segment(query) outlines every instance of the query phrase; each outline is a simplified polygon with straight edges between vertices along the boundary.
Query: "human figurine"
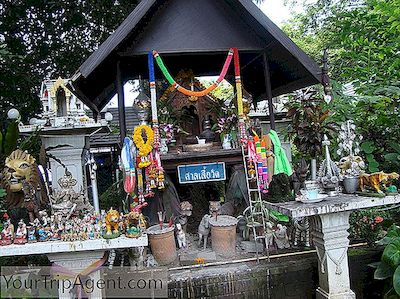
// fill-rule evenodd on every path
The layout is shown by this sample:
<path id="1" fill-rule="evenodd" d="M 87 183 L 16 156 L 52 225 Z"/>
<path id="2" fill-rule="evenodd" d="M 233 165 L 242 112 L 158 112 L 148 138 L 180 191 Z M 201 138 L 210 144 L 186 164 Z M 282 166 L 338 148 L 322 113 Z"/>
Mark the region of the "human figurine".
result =
<path id="1" fill-rule="evenodd" d="M 209 214 L 205 214 L 202 219 L 199 225 L 198 230 L 199 239 L 198 243 L 198 247 L 200 247 L 202 241 L 204 238 L 204 242 L 203 249 L 206 249 L 207 245 L 208 236 L 210 232 L 210 226 L 209 222 L 210 216 Z"/>
<path id="2" fill-rule="evenodd" d="M 178 246 L 180 249 L 188 247 L 187 246 L 186 237 L 185 232 L 184 232 L 180 223 L 177 223 L 176 226 L 176 233 L 178 244 Z"/>
<path id="3" fill-rule="evenodd" d="M 281 224 L 278 224 L 275 233 L 274 232 L 275 242 L 276 244 L 278 249 L 282 249 L 289 248 L 290 246 L 288 237 L 287 232 L 287 227 Z"/>
<path id="4" fill-rule="evenodd" d="M 4 224 L 3 225 L 3 229 L 1 233 L 1 244 L 0 242 L 1 246 L 13 244 L 12 243 L 14 236 L 14 225 L 12 224 L 10 219 L 7 213 L 6 212 L 3 216 L 3 217 L 5 220 Z"/>
<path id="5" fill-rule="evenodd" d="M 17 231 L 16 231 L 14 240 L 14 244 L 25 244 L 27 241 L 27 230 L 26 225 L 23 220 L 22 218 L 18 223 Z"/>
<path id="6" fill-rule="evenodd" d="M 38 238 L 39 242 L 49 241 L 47 240 L 49 240 L 49 232 L 50 231 L 46 230 L 47 226 L 46 228 L 41 225 L 39 225 L 38 228 Z"/>
<path id="7" fill-rule="evenodd" d="M 28 243 L 35 243 L 37 242 L 36 233 L 36 227 L 32 225 L 30 226 L 28 226 L 27 229 L 28 239 Z"/>

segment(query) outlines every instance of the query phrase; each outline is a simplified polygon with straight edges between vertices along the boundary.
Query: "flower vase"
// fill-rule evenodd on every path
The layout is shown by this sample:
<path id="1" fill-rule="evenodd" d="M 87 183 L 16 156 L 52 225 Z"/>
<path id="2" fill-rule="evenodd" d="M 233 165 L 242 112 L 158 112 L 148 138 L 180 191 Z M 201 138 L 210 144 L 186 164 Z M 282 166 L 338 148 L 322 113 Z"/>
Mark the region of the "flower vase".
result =
<path id="1" fill-rule="evenodd" d="M 167 140 L 168 139 L 162 138 L 160 140 L 160 153 L 162 154 L 166 154 L 168 153 L 168 149 Z"/>
<path id="2" fill-rule="evenodd" d="M 222 145 L 223 149 L 232 149 L 231 140 L 232 139 L 230 134 L 225 134 L 223 138 L 223 142 Z"/>

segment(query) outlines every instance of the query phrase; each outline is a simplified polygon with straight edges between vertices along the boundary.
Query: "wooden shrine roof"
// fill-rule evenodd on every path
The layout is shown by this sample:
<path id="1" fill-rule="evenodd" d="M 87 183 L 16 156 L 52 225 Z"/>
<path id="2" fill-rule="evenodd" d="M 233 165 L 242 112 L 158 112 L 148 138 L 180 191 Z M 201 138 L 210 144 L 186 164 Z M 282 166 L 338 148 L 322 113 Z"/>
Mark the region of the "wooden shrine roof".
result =
<path id="1" fill-rule="evenodd" d="M 244 88 L 257 100 L 265 99 L 264 69 L 262 53 L 267 53 L 271 77 L 272 95 L 277 96 L 307 86 L 321 82 L 321 71 L 318 65 L 309 57 L 287 36 L 250 0 L 142 0 L 134 10 L 115 31 L 81 66 L 70 82 L 70 87 L 81 100 L 94 111 L 100 111 L 116 92 L 115 82 L 117 61 L 120 61 L 123 81 L 135 78 L 148 76 L 147 63 L 147 51 L 157 50 L 162 56 L 171 73 L 175 75 L 182 69 L 191 68 L 197 76 L 218 76 L 230 46 L 239 48 Z M 233 66 L 228 72 L 228 80 L 234 81 Z M 162 75 L 156 67 L 156 77 L 162 79 Z"/>

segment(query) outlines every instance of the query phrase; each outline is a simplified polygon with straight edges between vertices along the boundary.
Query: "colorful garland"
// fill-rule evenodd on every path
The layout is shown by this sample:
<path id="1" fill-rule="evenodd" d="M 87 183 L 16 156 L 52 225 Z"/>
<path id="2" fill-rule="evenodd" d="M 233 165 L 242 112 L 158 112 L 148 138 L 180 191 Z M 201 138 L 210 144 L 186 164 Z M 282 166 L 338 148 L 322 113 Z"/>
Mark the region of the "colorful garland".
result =
<path id="1" fill-rule="evenodd" d="M 218 85 L 222 82 L 225 77 L 228 70 L 234 54 L 234 50 L 230 49 L 222 70 L 217 80 L 212 85 L 205 89 L 201 91 L 192 91 L 185 88 L 179 85 L 173 78 L 164 64 L 162 59 L 157 51 L 153 51 L 153 55 L 159 67 L 167 80 L 175 89 L 184 94 L 188 96 L 197 97 L 201 97 L 207 95 L 218 87 Z"/>
<path id="2" fill-rule="evenodd" d="M 133 140 L 135 144 L 139 151 L 138 153 L 140 157 L 145 157 L 149 155 L 153 148 L 154 134 L 152 128 L 146 125 L 141 125 L 137 127 L 134 129 Z M 145 143 L 142 134 L 143 130 L 145 132 L 147 139 Z"/>

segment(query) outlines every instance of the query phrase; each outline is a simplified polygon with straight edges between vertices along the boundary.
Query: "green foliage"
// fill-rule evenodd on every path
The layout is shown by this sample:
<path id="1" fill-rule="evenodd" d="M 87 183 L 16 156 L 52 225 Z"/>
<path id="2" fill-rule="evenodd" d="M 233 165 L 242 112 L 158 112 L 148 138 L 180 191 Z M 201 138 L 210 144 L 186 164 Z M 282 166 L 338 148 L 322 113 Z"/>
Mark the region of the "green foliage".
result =
<path id="1" fill-rule="evenodd" d="M 299 96 L 294 97 L 287 102 L 286 106 L 288 110 L 287 115 L 288 117 L 292 118 L 292 122 L 289 126 L 288 131 L 288 136 L 293 142 L 296 147 L 301 153 L 309 158 L 315 158 L 322 154 L 322 142 L 325 134 L 330 136 L 335 127 L 328 119 L 330 112 L 329 110 L 324 108 L 324 106 L 318 96 L 316 91 L 307 90 Z"/>
<path id="2" fill-rule="evenodd" d="M 389 229 L 386 237 L 379 242 L 386 245 L 382 255 L 380 263 L 375 263 L 370 266 L 376 268 L 374 274 L 374 278 L 378 280 L 387 280 L 387 289 L 384 298 L 398 298 L 400 295 L 400 229 L 397 225 L 392 225 Z"/>
<path id="3" fill-rule="evenodd" d="M 84 0 L 44 1 L 4 0 L 0 6 L 0 31 L 3 39 L 0 51 L 0 57 L 7 57 L 4 59 L 0 58 L 0 111 L 6 111 L 12 106 L 19 110 L 24 122 L 40 110 L 38 95 L 41 81 L 48 76 L 55 78 L 59 76 L 67 78 L 73 75 L 80 65 L 116 28 L 122 21 L 135 7 L 139 1 L 125 0 L 114 1 L 106 0 Z M 6 119 L 2 112 L 0 118 L 0 124 Z"/>
<path id="4" fill-rule="evenodd" d="M 287 23 L 283 28 L 288 35 L 307 53 L 318 61 L 324 48 L 329 49 L 329 62 L 331 73 L 333 93 L 333 101 L 325 107 L 331 110 L 330 121 L 340 123 L 351 118 L 355 123 L 358 131 L 364 138 L 363 155 L 368 165 L 368 172 L 373 172 L 378 170 L 391 171 L 397 171 L 399 167 L 398 156 L 391 145 L 400 141 L 400 124 L 398 120 L 400 115 L 400 57 L 398 53 L 400 41 L 400 5 L 399 0 L 368 0 L 362 1 L 361 5 L 356 5 L 351 0 L 318 0 L 304 7 L 305 13 L 298 15 Z M 351 96 L 343 92 L 343 84 L 352 83 L 356 94 Z M 298 0 L 290 0 L 289 3 L 298 3 Z"/>
<path id="5" fill-rule="evenodd" d="M 395 215 L 398 213 L 398 209 L 382 211 L 378 209 L 362 209 L 364 210 L 356 211 L 352 212 L 350 219 L 350 227 L 349 231 L 350 235 L 350 239 L 355 240 L 361 240 L 366 241 L 370 244 L 374 244 L 377 240 L 381 238 L 384 233 L 385 228 L 389 227 L 393 224 Z"/>
<path id="6" fill-rule="evenodd" d="M 99 199 L 100 203 L 100 205 L 103 209 L 107 211 L 112 207 L 115 209 L 121 210 L 121 202 L 123 202 L 126 197 L 126 193 L 124 191 L 123 186 L 123 182 L 124 181 L 120 180 L 111 185 L 106 191 L 102 193 Z"/>

